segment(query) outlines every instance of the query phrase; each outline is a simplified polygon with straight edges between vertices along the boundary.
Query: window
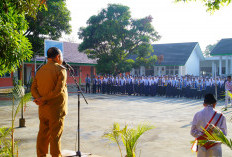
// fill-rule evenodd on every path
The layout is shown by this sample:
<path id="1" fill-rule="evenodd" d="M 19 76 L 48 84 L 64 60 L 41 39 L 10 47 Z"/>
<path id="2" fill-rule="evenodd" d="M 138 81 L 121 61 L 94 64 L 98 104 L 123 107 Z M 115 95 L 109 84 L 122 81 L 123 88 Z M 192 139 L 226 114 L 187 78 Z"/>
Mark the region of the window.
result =
<path id="1" fill-rule="evenodd" d="M 0 78 L 10 78 L 11 76 L 11 74 L 9 73 L 7 73 L 2 76 L 0 76 Z"/>
<path id="2" fill-rule="evenodd" d="M 139 75 L 140 72 L 139 69 L 135 69 L 135 75 Z"/>
<path id="3" fill-rule="evenodd" d="M 80 67 L 78 66 L 72 66 L 72 67 L 74 71 L 73 75 L 76 77 L 80 76 L 79 75 Z M 69 75 L 70 76 L 72 76 L 70 72 Z"/>
<path id="4" fill-rule="evenodd" d="M 179 74 L 179 70 L 175 70 L 175 75 L 178 75 Z"/>
<path id="5" fill-rule="evenodd" d="M 145 75 L 149 76 L 149 75 L 153 76 L 154 74 L 154 70 L 152 69 L 146 69 L 145 74 Z"/>
<path id="6" fill-rule="evenodd" d="M 166 66 L 166 75 L 178 75 L 179 73 L 179 66 Z"/>
<path id="7" fill-rule="evenodd" d="M 171 71 L 170 69 L 170 73 L 168 74 L 173 75 L 174 74 L 172 69 Z"/>

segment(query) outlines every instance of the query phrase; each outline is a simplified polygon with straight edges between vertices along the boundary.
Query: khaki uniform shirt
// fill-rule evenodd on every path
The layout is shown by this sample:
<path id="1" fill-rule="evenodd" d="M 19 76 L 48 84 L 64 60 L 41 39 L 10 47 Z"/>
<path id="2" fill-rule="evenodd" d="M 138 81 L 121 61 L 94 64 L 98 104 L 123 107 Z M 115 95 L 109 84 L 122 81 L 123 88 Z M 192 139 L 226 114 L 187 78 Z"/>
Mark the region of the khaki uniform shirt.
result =
<path id="1" fill-rule="evenodd" d="M 49 61 L 37 72 L 31 87 L 31 92 L 33 97 L 36 98 L 40 98 L 41 96 L 41 100 L 45 102 L 45 104 L 39 106 L 39 115 L 43 112 L 48 112 L 51 117 L 56 118 L 64 116 L 67 114 L 67 103 L 68 97 L 66 81 L 67 81 L 67 73 L 65 67 L 56 63 L 52 61 Z"/>

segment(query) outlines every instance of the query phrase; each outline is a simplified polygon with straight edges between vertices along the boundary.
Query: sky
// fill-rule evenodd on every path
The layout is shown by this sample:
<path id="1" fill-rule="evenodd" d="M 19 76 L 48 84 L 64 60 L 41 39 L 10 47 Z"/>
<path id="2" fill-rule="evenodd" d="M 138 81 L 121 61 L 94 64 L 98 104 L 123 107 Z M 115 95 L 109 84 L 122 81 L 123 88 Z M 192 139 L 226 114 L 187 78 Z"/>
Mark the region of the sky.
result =
<path id="1" fill-rule="evenodd" d="M 210 44 L 214 44 L 218 41 L 223 38 L 232 38 L 232 3 L 228 6 L 223 7 L 218 11 L 211 15 L 206 9 L 200 1 L 196 2 L 181 3 L 174 3 L 174 0 L 66 0 L 68 9 L 70 10 L 72 19 L 70 23 L 72 27 L 72 34 L 68 36 L 64 35 L 68 38 L 79 43 L 82 41 L 78 39 L 77 31 L 78 32 L 80 27 L 86 27 L 86 21 L 93 15 L 97 15 L 103 8 L 107 8 L 107 5 L 112 3 L 125 5 L 130 8 L 132 18 L 136 19 L 145 17 L 151 15 L 153 18 L 152 24 L 156 31 L 161 35 L 161 39 L 153 43 L 158 44 L 169 43 L 192 42 L 199 42 L 202 51 L 204 51 L 206 46 Z"/>

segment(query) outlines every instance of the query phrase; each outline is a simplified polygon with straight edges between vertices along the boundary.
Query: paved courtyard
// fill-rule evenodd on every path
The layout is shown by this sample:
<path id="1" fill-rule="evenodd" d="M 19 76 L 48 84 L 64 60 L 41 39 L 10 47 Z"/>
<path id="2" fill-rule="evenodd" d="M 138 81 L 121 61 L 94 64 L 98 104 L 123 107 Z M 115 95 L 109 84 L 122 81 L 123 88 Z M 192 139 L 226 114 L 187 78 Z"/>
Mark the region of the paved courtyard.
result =
<path id="1" fill-rule="evenodd" d="M 155 125 L 156 128 L 144 134 L 141 138 L 137 150 L 141 157 L 194 157 L 197 155 L 191 152 L 190 148 L 191 146 L 190 141 L 195 139 L 190 134 L 191 121 L 195 113 L 201 109 L 203 100 L 194 100 L 182 98 L 146 97 L 119 95 L 103 95 L 99 94 L 95 95 L 89 94 L 85 94 L 86 98 L 89 104 L 87 106 L 81 97 L 81 152 L 89 152 L 104 157 L 119 157 L 120 155 L 117 146 L 113 144 L 107 144 L 107 140 L 103 139 L 102 136 L 106 130 L 110 128 L 114 122 L 119 122 L 123 128 L 124 124 L 136 125 L 142 122 L 148 122 L 151 124 Z M 19 157 L 36 157 L 36 138 L 39 124 L 37 106 L 31 101 L 25 111 L 26 127 L 24 128 L 15 128 L 16 138 L 20 140 L 19 149 Z M 75 146 L 77 125 L 77 97 L 75 93 L 69 94 L 69 112 L 65 120 L 65 127 L 62 138 L 62 150 L 75 150 Z M 6 105 L 10 101 L 2 100 L 0 102 L 0 126 L 10 126 L 11 120 L 11 107 Z M 224 113 L 227 119 L 228 132 L 228 136 L 231 137 L 232 124 L 229 119 L 232 115 L 232 108 L 225 112 Z M 223 157 L 231 157 L 231 151 L 227 147 L 223 146 Z M 223 102 L 219 102 L 217 108 L 220 111 L 223 106 Z M 18 118 L 15 124 L 18 127 Z"/>

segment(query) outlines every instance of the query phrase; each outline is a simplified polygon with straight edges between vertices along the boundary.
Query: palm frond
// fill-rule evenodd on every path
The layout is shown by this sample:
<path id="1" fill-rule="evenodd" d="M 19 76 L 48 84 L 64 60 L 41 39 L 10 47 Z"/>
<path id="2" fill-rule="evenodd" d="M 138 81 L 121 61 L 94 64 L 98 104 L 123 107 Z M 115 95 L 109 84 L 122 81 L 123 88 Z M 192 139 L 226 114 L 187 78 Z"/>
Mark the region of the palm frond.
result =
<path id="1" fill-rule="evenodd" d="M 14 115 L 12 121 L 13 119 L 13 123 L 14 122 L 17 115 L 21 108 L 23 108 L 23 105 L 30 101 L 32 97 L 31 93 L 25 93 L 25 90 L 21 80 L 17 80 L 15 77 L 13 81 L 14 87 L 12 90 L 13 101 Z M 18 105 L 15 105 L 16 104 Z M 14 107 L 15 106 L 17 107 Z"/>
<path id="2" fill-rule="evenodd" d="M 10 132 L 11 132 L 11 128 L 3 127 L 1 128 L 0 129 L 0 139 L 3 138 L 7 138 L 5 137 L 9 136 Z"/>
<path id="3" fill-rule="evenodd" d="M 13 97 L 16 99 L 20 99 L 24 94 L 24 90 L 23 86 L 17 85 L 15 86 L 14 87 L 12 90 Z"/>
<path id="4" fill-rule="evenodd" d="M 112 129 L 111 129 L 104 133 L 104 135 L 102 137 L 109 139 L 111 142 L 116 142 L 120 141 L 120 134 L 119 136 L 120 127 L 118 123 L 114 123 Z"/>
<path id="5" fill-rule="evenodd" d="M 131 152 L 135 152 L 138 142 L 138 140 L 142 135 L 144 133 L 147 131 L 148 131 L 155 128 L 154 126 L 150 125 L 147 123 L 142 123 L 138 125 L 136 131 L 135 129 L 131 129 L 130 132 L 131 134 L 130 138 L 132 138 L 128 141 L 130 141 L 130 149 L 133 151 Z"/>
<path id="6" fill-rule="evenodd" d="M 23 105 L 27 103 L 31 100 L 32 96 L 31 93 L 27 93 L 21 97 L 19 101 L 20 101 L 18 106 L 16 108 L 14 115 L 13 121 L 15 121 L 15 119 L 18 113 L 23 106 Z"/>
<path id="7" fill-rule="evenodd" d="M 11 139 L 10 141 L 11 135 L 11 130 L 13 129 L 9 128 L 3 127 L 1 128 L 0 129 L 0 156 L 13 156 L 11 150 L 12 150 L 11 143 Z"/>
<path id="8" fill-rule="evenodd" d="M 111 143 L 116 143 L 119 149 L 121 156 L 122 157 L 122 153 L 120 145 L 120 126 L 119 124 L 115 122 L 113 125 L 113 127 L 111 129 L 104 133 L 103 138 L 107 138 Z"/>
<path id="9" fill-rule="evenodd" d="M 227 138 L 224 134 L 220 129 L 220 128 L 214 126 L 212 129 L 212 133 L 208 132 L 206 129 L 202 128 L 206 136 L 207 140 L 200 140 L 198 141 L 200 145 L 204 145 L 205 143 L 209 142 L 213 144 L 214 143 L 221 143 L 225 145 L 231 149 L 232 151 L 232 140 Z"/>

